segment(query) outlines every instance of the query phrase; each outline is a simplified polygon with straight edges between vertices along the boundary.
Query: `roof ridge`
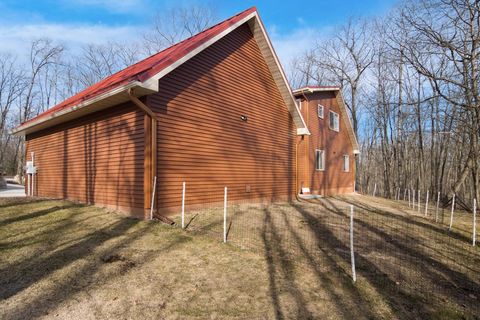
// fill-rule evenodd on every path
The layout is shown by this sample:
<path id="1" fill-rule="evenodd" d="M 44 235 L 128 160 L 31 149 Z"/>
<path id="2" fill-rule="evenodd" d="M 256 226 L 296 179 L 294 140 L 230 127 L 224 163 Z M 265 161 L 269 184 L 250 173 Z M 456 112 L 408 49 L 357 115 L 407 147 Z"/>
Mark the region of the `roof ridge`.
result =
<path id="1" fill-rule="evenodd" d="M 163 49 L 145 58 L 138 61 L 133 64 L 128 66 L 123 69 L 118 71 L 107 77 L 99 81 L 100 82 L 112 76 L 125 70 L 141 63 L 165 52 L 167 50 L 172 49 L 192 39 L 193 38 L 205 33 L 210 30 L 246 12 L 250 10 L 255 9 L 256 11 L 256 6 L 253 6 L 249 8 L 228 18 L 217 23 L 213 25 L 208 28 L 201 31 L 187 38 L 175 43 L 170 46 Z M 149 67 L 151 68 L 145 69 L 147 70 L 153 68 L 153 66 Z"/>

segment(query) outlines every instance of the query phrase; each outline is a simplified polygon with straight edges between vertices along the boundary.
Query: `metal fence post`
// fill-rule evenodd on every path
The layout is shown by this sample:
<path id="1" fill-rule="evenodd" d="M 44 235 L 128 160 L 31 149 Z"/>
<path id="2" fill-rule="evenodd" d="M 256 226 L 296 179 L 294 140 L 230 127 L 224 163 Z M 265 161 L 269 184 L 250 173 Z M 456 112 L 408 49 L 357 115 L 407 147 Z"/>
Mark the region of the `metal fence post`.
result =
<path id="1" fill-rule="evenodd" d="M 225 244 L 227 241 L 227 187 L 225 187 L 224 190 L 224 225 L 224 229 L 223 240 Z"/>
<path id="2" fill-rule="evenodd" d="M 185 227 L 185 216 L 184 218 L 185 212 L 185 198 L 186 186 L 186 182 L 183 182 L 182 193 L 182 199 L 181 216 L 181 221 L 182 229 L 186 228 Z"/>
<path id="3" fill-rule="evenodd" d="M 352 272 L 352 276 L 353 282 L 356 282 L 356 274 L 355 265 L 354 248 L 353 244 L 354 244 L 353 236 L 353 232 L 354 224 L 353 226 L 354 220 L 353 218 L 354 214 L 354 209 L 353 205 L 350 205 L 350 242 L 351 260 Z"/>

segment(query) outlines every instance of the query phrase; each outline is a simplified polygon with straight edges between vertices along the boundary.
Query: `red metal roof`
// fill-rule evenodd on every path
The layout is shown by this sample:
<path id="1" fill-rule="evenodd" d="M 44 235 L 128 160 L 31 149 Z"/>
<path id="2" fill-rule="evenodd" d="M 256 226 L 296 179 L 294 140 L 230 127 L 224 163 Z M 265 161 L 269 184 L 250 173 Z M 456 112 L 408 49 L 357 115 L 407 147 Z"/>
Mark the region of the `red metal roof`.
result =
<path id="1" fill-rule="evenodd" d="M 92 98 L 133 81 L 145 81 L 169 66 L 214 37 L 253 12 L 256 12 L 256 7 L 252 7 L 218 24 L 151 56 L 116 73 L 87 88 L 37 116 L 23 123 L 22 125 L 39 119 L 45 117 L 51 113 L 60 111 L 76 105 L 88 99 Z"/>

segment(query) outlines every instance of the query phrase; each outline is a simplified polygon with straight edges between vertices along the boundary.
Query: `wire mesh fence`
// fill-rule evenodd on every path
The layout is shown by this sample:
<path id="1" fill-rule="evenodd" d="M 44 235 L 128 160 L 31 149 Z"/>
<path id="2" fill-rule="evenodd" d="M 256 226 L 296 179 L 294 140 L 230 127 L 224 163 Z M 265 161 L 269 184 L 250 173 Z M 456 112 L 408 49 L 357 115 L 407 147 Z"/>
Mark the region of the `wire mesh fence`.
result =
<path id="1" fill-rule="evenodd" d="M 225 233 L 227 242 L 241 249 L 259 253 L 266 257 L 275 256 L 296 264 L 308 264 L 323 272 L 337 273 L 352 278 L 350 226 L 350 206 L 354 206 L 353 233 L 353 243 L 357 284 L 396 300 L 400 306 L 405 298 L 419 305 L 437 305 L 449 303 L 461 306 L 480 316 L 480 253 L 477 246 L 472 246 L 472 215 L 466 212 L 456 212 L 452 230 L 448 228 L 450 211 L 440 208 L 437 212 L 435 202 L 421 208 L 409 206 L 408 201 L 399 200 L 395 201 L 374 197 L 357 195 L 301 201 L 267 203 L 252 198 L 240 200 L 224 202 L 224 195 L 220 191 L 218 196 L 212 197 L 213 201 L 189 207 L 187 198 L 185 202 L 184 227 L 188 233 L 205 235 L 223 241 Z M 175 217 L 176 224 L 181 227 L 181 214 Z"/>

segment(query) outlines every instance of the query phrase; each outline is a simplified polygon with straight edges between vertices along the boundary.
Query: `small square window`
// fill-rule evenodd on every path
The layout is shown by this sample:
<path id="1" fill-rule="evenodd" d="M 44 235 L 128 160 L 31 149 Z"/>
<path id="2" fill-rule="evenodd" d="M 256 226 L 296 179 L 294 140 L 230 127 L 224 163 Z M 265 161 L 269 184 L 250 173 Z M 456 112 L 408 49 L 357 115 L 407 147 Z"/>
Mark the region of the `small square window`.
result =
<path id="1" fill-rule="evenodd" d="M 344 155 L 343 158 L 343 171 L 345 172 L 349 172 L 349 155 Z"/>
<path id="2" fill-rule="evenodd" d="M 332 111 L 330 111 L 329 114 L 329 121 L 330 129 L 331 129 L 338 132 L 339 130 L 339 115 L 336 113 Z"/>
<path id="3" fill-rule="evenodd" d="M 317 149 L 315 154 L 316 156 L 315 160 L 315 164 L 316 170 L 320 170 L 321 171 L 325 170 L 325 151 L 323 150 L 319 150 Z"/>
<path id="4" fill-rule="evenodd" d="M 324 118 L 324 106 L 320 104 L 318 104 L 317 109 L 318 107 L 317 111 L 318 117 L 322 119 Z"/>

